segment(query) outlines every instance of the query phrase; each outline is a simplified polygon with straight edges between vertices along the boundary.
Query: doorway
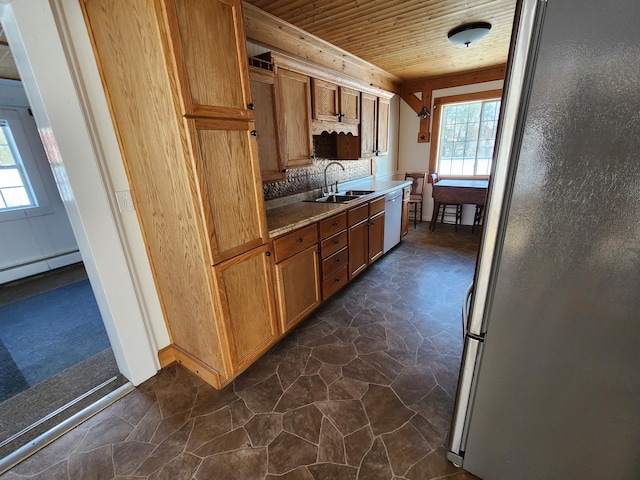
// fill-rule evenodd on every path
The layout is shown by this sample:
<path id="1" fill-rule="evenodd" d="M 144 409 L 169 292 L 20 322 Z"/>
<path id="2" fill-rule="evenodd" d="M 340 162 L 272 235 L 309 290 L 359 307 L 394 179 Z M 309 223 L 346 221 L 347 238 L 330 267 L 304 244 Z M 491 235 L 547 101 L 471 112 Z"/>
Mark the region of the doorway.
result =
<path id="1" fill-rule="evenodd" d="M 96 396 L 91 393 L 97 389 L 102 394 L 112 391 L 126 383 L 126 379 L 120 375 L 84 265 L 66 212 L 58 192 L 25 95 L 18 78 L 0 79 L 0 387 L 0 459 L 26 444 L 52 426 L 66 420 Z M 4 34 L 0 32 L 0 53 L 4 57 L 2 75 L 18 77 L 6 66 L 12 55 L 2 41 Z"/>

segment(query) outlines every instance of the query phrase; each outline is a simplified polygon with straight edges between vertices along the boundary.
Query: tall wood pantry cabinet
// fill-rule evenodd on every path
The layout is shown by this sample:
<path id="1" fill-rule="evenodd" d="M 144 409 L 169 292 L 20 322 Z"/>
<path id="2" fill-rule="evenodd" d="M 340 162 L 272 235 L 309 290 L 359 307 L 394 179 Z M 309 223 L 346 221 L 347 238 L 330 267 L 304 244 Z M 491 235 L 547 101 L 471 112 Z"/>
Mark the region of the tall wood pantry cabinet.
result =
<path id="1" fill-rule="evenodd" d="M 84 13 L 108 101 L 172 344 L 160 353 L 162 364 L 178 361 L 216 387 L 221 388 L 279 338 L 269 258 L 268 240 L 249 83 L 241 0 L 84 0 Z"/>

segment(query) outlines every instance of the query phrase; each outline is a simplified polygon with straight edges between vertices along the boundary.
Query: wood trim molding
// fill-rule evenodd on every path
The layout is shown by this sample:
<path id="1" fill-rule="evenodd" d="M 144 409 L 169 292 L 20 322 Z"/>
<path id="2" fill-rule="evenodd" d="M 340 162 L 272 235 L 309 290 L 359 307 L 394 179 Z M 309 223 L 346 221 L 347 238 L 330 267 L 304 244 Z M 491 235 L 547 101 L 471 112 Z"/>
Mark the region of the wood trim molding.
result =
<path id="1" fill-rule="evenodd" d="M 429 87 L 433 90 L 454 87 L 504 79 L 506 70 L 506 64 L 498 66 L 482 69 L 420 79 L 404 82 L 401 88 L 401 94 L 409 93 L 422 92 Z"/>
<path id="2" fill-rule="evenodd" d="M 497 80 L 504 80 L 506 69 L 506 64 L 498 66 L 479 70 L 477 70 L 421 79 L 403 83 L 400 96 L 418 115 L 424 105 L 429 111 L 433 115 L 432 95 L 434 90 L 446 88 L 456 87 Z M 426 143 L 430 142 L 430 118 L 420 119 L 420 126 L 418 134 L 418 143 Z M 415 94 L 415 92 L 421 92 L 422 96 L 422 101 Z"/>
<path id="3" fill-rule="evenodd" d="M 245 32 L 248 39 L 269 48 L 305 59 L 309 59 L 317 64 L 335 71 L 357 79 L 370 86 L 393 93 L 400 93 L 401 79 L 373 65 L 346 51 L 272 15 L 246 2 L 243 2 Z"/>

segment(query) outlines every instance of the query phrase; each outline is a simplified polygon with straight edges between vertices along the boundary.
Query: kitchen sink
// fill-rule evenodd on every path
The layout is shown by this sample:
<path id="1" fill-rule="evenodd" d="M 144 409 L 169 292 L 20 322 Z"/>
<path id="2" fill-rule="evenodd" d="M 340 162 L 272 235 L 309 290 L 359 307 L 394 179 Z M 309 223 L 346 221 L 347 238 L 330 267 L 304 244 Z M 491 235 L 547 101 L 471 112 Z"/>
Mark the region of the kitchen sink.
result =
<path id="1" fill-rule="evenodd" d="M 345 195 L 362 196 L 370 194 L 376 192 L 372 190 L 350 190 L 345 192 Z"/>
<path id="2" fill-rule="evenodd" d="M 347 195 L 349 194 L 341 195 L 334 194 L 315 199 L 315 202 L 332 203 L 345 203 L 354 200 L 358 199 L 360 197 L 357 195 Z"/>

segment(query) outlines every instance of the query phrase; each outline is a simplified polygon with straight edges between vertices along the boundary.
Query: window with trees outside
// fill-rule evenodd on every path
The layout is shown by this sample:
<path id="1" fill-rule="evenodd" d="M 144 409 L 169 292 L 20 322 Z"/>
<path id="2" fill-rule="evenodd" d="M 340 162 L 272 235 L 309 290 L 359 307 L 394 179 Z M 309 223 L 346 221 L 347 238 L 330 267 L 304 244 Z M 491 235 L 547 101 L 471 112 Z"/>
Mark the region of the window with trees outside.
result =
<path id="1" fill-rule="evenodd" d="M 439 176 L 464 177 L 488 177 L 491 170 L 498 121 L 501 101 L 501 90 L 488 91 L 471 94 L 437 98 L 434 103 L 433 126 L 434 140 L 431 145 L 430 171 L 437 172 Z"/>
<path id="2" fill-rule="evenodd" d="M 9 126 L 7 120 L 0 120 L 0 212 L 38 206 L 25 169 L 19 154 Z"/>

